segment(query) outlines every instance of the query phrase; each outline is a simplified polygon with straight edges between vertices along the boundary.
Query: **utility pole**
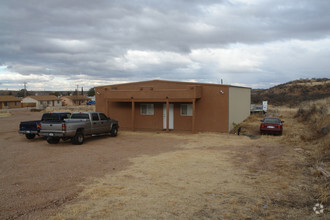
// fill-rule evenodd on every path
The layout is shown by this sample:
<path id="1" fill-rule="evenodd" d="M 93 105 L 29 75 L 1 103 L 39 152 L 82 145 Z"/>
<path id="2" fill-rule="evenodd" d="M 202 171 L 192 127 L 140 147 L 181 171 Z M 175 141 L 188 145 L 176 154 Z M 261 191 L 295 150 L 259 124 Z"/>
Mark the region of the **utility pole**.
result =
<path id="1" fill-rule="evenodd" d="M 75 103 L 76 101 L 75 105 L 78 101 L 78 91 L 79 85 L 77 83 L 76 87 L 77 85 L 76 94 L 76 100 Z"/>
<path id="2" fill-rule="evenodd" d="M 27 93 L 27 88 L 26 90 L 27 86 L 26 88 L 27 82 L 24 82 L 24 97 L 26 97 Z"/>

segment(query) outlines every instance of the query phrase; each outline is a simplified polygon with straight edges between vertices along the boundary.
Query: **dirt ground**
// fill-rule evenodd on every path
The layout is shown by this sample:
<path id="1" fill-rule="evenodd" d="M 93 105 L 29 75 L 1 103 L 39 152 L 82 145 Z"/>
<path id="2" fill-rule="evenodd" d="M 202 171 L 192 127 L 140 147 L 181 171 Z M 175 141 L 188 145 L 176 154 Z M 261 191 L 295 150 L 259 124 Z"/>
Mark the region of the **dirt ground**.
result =
<path id="1" fill-rule="evenodd" d="M 120 131 L 118 137 L 95 137 L 87 139 L 83 146 L 74 146 L 69 142 L 61 142 L 56 145 L 49 145 L 42 137 L 30 141 L 17 133 L 19 121 L 39 119 L 42 114 L 16 110 L 8 117 L 0 117 L 0 219 L 34 219 L 38 218 L 65 219 L 270 219 L 325 219 L 329 217 L 326 206 L 322 215 L 316 215 L 312 208 L 318 202 L 315 196 L 315 181 L 312 177 L 313 169 L 307 164 L 304 151 L 294 146 L 283 144 L 283 139 L 288 138 L 285 134 L 281 137 L 275 136 L 242 135 L 207 133 L 194 134 L 182 133 L 156 133 Z"/>

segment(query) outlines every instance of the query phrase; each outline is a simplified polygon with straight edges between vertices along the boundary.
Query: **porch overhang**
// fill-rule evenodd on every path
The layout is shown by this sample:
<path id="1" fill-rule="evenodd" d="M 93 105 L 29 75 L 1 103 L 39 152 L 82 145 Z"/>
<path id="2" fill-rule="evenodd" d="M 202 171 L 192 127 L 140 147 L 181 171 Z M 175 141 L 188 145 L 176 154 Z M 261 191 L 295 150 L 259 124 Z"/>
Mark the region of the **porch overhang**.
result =
<path id="1" fill-rule="evenodd" d="M 115 90 L 107 92 L 104 98 L 108 101 L 115 102 L 131 102 L 132 98 L 136 102 L 168 102 L 166 101 L 175 102 L 190 102 L 197 99 L 201 98 L 202 94 L 201 86 L 193 86 L 188 88 L 182 89 L 156 89 L 152 87 L 142 87 L 138 90 Z"/>
<path id="2" fill-rule="evenodd" d="M 191 86 L 181 89 L 156 89 L 152 87 L 141 87 L 140 89 L 132 90 L 113 90 L 105 92 L 104 98 L 106 101 L 106 110 L 108 113 L 108 103 L 113 102 L 127 102 L 131 103 L 131 127 L 134 132 L 135 128 L 135 115 L 134 117 L 135 109 L 135 103 L 148 102 L 154 102 L 166 103 L 166 115 L 169 116 L 169 103 L 180 102 L 187 102 L 193 104 L 192 125 L 192 133 L 195 133 L 196 107 L 196 101 L 201 98 L 202 94 L 202 90 L 200 86 Z M 169 117 L 167 117 L 166 126 L 166 131 L 169 132 Z"/>
<path id="3" fill-rule="evenodd" d="M 130 97 L 132 98 L 126 98 L 122 99 L 118 98 L 106 98 L 105 100 L 109 102 L 133 102 L 131 101 L 138 102 L 159 102 L 164 103 L 169 102 L 173 103 L 174 102 L 194 102 L 192 101 L 197 99 L 192 98 L 188 98 L 184 99 L 180 98 L 170 98 L 158 99 L 146 98 L 142 99 L 138 99 L 134 97 Z"/>

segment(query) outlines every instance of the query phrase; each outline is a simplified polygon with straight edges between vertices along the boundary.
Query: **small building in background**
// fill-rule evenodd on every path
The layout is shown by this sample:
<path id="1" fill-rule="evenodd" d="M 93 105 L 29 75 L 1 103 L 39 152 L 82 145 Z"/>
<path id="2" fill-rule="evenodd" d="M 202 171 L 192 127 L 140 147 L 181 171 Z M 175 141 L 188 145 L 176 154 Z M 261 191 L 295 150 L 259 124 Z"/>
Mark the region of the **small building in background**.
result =
<path id="1" fill-rule="evenodd" d="M 22 107 L 21 103 L 21 99 L 18 98 L 13 96 L 7 95 L 2 95 L 4 96 L 0 96 L 0 109 L 5 109 L 20 108 Z"/>
<path id="2" fill-rule="evenodd" d="M 34 107 L 37 109 L 44 109 L 48 107 L 60 107 L 62 106 L 62 102 L 61 99 L 53 95 L 47 95 L 43 96 L 28 96 L 22 99 L 22 106 L 25 107 Z"/>
<path id="3" fill-rule="evenodd" d="M 96 107 L 96 111 L 103 112 L 108 116 L 112 117 L 119 121 L 120 127 L 124 129 L 135 130 L 170 130 L 200 132 L 206 131 L 215 132 L 228 132 L 237 124 L 241 122 L 250 115 L 251 92 L 250 88 L 219 84 L 183 82 L 156 80 L 148 81 L 95 87 Z"/>
<path id="4" fill-rule="evenodd" d="M 83 95 L 73 95 L 71 96 L 62 96 L 61 99 L 64 107 L 65 106 L 70 106 L 85 105 L 87 104 L 87 100 L 88 101 L 91 99 Z"/>

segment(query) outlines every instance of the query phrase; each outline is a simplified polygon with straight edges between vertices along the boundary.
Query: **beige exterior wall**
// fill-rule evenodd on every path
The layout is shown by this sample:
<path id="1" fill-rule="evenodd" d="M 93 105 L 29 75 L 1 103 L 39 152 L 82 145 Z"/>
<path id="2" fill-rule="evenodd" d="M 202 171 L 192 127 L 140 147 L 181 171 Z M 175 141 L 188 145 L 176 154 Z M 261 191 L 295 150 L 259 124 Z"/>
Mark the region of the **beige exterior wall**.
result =
<path id="1" fill-rule="evenodd" d="M 79 96 L 79 97 L 72 95 L 74 96 L 62 96 L 61 98 L 63 106 L 67 106 L 82 105 L 86 105 L 88 100 L 89 100 L 91 99 L 84 96 Z"/>
<path id="2" fill-rule="evenodd" d="M 58 107 L 62 106 L 62 101 L 58 100 L 47 100 L 49 101 L 45 100 L 39 101 L 29 97 L 25 97 L 27 98 L 23 98 L 22 102 L 23 106 L 25 103 L 35 103 L 35 107 L 38 109 L 43 109 L 47 107 Z"/>
<path id="3" fill-rule="evenodd" d="M 237 123 L 239 123 L 246 119 L 250 114 L 251 94 L 251 89 L 249 88 L 235 87 L 230 87 L 229 90 L 229 123 L 228 128 L 229 126 L 229 131 L 234 128 L 233 123 L 239 124 Z"/>
<path id="4" fill-rule="evenodd" d="M 35 103 L 35 106 L 38 110 L 40 107 L 39 106 L 39 102 L 36 100 L 29 97 L 24 97 L 26 98 L 23 98 L 21 102 L 22 102 L 23 106 L 26 102 L 26 104 L 29 103 Z"/>

